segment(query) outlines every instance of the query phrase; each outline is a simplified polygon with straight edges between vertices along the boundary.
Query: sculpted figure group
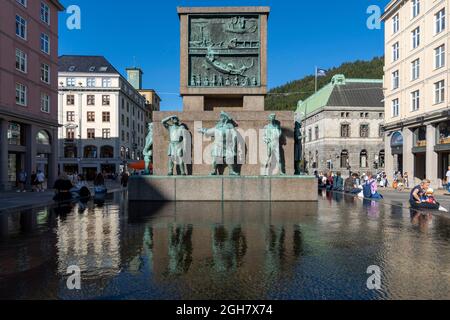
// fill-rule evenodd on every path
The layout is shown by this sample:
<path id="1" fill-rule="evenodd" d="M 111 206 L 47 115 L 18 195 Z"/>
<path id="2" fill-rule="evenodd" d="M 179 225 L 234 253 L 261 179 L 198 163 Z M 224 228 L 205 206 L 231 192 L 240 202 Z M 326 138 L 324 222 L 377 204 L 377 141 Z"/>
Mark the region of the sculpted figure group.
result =
<path id="1" fill-rule="evenodd" d="M 236 129 L 237 125 L 231 116 L 225 112 L 221 112 L 219 119 L 215 127 L 207 129 L 203 128 L 197 131 L 205 136 L 214 138 L 211 152 L 212 162 L 212 170 L 210 175 L 220 175 L 219 169 L 219 165 L 224 165 L 228 167 L 230 176 L 239 176 L 240 174 L 237 163 L 238 149 L 238 133 Z M 185 138 L 190 134 L 187 129 L 187 126 L 181 123 L 179 117 L 175 115 L 166 118 L 162 120 L 162 125 L 169 131 L 168 160 L 168 176 L 174 176 L 174 168 L 178 168 L 177 172 L 181 175 L 186 175 L 186 165 L 184 159 L 189 147 L 189 143 L 186 143 Z M 263 140 L 267 148 L 267 156 L 264 162 L 264 175 L 269 175 L 273 166 L 277 167 L 280 175 L 285 175 L 284 163 L 281 152 L 281 146 L 283 135 L 280 123 L 276 118 L 276 114 L 270 114 L 268 123 L 264 128 L 264 133 Z M 145 173 L 150 174 L 149 166 L 153 159 L 153 122 L 148 125 L 148 134 L 146 138 L 146 144 L 143 152 L 145 163 Z M 295 130 L 296 136 L 296 149 L 295 162 L 300 161 L 301 143 L 301 129 L 296 121 L 296 126 Z"/>

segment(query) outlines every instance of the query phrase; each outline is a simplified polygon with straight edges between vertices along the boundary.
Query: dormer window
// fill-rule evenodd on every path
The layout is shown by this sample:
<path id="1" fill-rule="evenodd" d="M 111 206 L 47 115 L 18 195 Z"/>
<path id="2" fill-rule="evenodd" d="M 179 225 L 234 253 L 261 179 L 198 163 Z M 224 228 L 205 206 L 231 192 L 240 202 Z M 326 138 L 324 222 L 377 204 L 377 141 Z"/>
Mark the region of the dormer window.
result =
<path id="1" fill-rule="evenodd" d="M 89 69 L 90 72 L 94 72 L 96 68 L 93 66 L 92 65 Z"/>
<path id="2" fill-rule="evenodd" d="M 70 66 L 68 70 L 70 71 L 68 72 L 72 72 L 75 71 L 76 67 L 74 66 Z"/>
<path id="3" fill-rule="evenodd" d="M 102 68 L 101 66 L 99 70 L 102 72 L 106 72 L 108 69 L 108 67 L 104 66 Z"/>

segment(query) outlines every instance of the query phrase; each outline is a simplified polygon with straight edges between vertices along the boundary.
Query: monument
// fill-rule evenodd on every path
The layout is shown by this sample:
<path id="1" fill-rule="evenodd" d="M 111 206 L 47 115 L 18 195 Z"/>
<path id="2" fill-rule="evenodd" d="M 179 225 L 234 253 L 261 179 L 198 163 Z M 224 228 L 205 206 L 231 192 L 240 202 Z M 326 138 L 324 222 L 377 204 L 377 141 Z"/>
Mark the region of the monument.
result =
<path id="1" fill-rule="evenodd" d="M 267 27 L 270 7 L 178 7 L 180 23 L 180 93 L 183 100 L 183 112 L 155 112 L 153 132 L 153 177 L 144 177 L 145 183 L 130 183 L 130 200 L 179 201 L 189 200 L 226 201 L 317 201 L 317 194 L 310 191 L 318 188 L 315 178 L 294 176 L 296 159 L 293 152 L 298 150 L 299 135 L 296 131 L 294 111 L 283 111 L 271 112 L 265 111 L 264 103 L 267 92 Z M 176 164 L 182 177 L 170 177 Z"/>

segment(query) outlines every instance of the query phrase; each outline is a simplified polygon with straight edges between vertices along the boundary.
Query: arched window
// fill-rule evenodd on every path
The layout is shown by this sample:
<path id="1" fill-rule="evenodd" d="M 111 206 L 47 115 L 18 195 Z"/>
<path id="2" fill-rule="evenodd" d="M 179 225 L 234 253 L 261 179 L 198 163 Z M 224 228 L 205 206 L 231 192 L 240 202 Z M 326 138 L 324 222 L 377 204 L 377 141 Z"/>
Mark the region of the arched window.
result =
<path id="1" fill-rule="evenodd" d="M 113 158 L 114 156 L 114 148 L 111 146 L 102 146 L 100 152 L 100 158 Z"/>
<path id="2" fill-rule="evenodd" d="M 366 150 L 362 150 L 360 154 L 360 167 L 363 168 L 368 168 L 368 154 Z"/>
<path id="3" fill-rule="evenodd" d="M 130 160 L 131 159 L 130 154 L 130 149 L 128 148 L 126 148 L 126 159 Z"/>
<path id="4" fill-rule="evenodd" d="M 36 143 L 42 145 L 50 145 L 50 139 L 49 135 L 46 131 L 42 130 L 41 130 L 37 133 L 36 138 Z"/>
<path id="5" fill-rule="evenodd" d="M 84 149 L 84 158 L 90 158 L 92 159 L 97 158 L 97 147 L 95 146 L 86 146 Z"/>
<path id="6" fill-rule="evenodd" d="M 340 167 L 343 168 L 347 168 L 349 165 L 349 154 L 347 150 L 343 150 L 341 153 L 340 160 L 341 160 Z"/>
<path id="7" fill-rule="evenodd" d="M 64 157 L 67 158 L 76 158 L 77 156 L 77 148 L 74 146 L 66 146 L 64 149 Z"/>
<path id="8" fill-rule="evenodd" d="M 122 146 L 120 149 L 120 157 L 123 159 L 125 159 L 126 155 L 125 151 L 125 147 Z"/>

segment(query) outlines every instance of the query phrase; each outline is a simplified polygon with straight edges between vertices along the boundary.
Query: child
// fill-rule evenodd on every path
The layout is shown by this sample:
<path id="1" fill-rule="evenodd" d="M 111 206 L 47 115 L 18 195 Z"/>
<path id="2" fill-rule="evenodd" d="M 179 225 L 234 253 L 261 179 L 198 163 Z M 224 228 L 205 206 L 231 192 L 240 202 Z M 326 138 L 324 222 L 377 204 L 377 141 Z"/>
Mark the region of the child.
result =
<path id="1" fill-rule="evenodd" d="M 423 198 L 425 199 L 421 201 L 424 202 L 425 202 L 433 204 L 437 204 L 437 202 L 434 196 L 434 190 L 431 188 L 429 188 L 426 192 Z"/>

